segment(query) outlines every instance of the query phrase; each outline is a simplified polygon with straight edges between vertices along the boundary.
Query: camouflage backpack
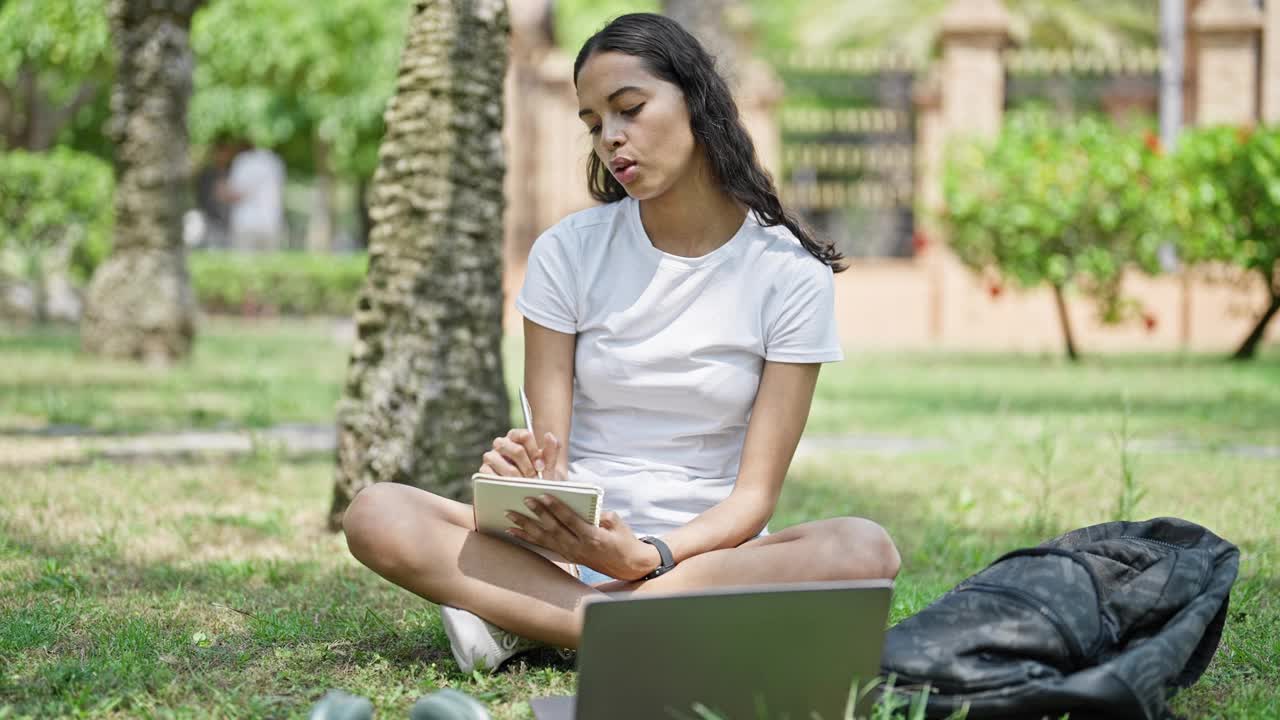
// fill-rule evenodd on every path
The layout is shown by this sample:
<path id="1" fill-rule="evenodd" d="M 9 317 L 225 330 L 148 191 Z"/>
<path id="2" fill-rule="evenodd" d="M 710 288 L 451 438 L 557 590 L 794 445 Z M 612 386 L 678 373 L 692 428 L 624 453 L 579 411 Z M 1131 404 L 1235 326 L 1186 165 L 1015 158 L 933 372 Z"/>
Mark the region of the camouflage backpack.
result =
<path id="1" fill-rule="evenodd" d="M 896 676 L 896 692 L 910 695 L 927 683 L 933 690 L 927 706 L 927 717 L 942 718 L 967 704 L 970 718 L 1060 718 L 1138 718 L 1149 720 L 1173 718 L 1166 701 L 1174 692 L 1195 682 L 1207 667 L 1220 641 L 1239 558 L 1238 548 L 1199 526 L 1174 517 L 1138 522 L 1113 522 L 1075 530 L 1036 547 L 1008 553 L 887 633 L 881 669 Z"/>

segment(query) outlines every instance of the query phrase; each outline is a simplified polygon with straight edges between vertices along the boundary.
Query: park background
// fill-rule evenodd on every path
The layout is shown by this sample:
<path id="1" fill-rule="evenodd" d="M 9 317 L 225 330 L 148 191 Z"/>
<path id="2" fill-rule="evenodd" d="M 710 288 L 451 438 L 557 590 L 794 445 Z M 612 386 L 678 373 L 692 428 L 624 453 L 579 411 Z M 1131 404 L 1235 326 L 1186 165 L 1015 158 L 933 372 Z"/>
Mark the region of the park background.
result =
<path id="1" fill-rule="evenodd" d="M 837 313 L 849 360 L 826 369 L 774 526 L 847 513 L 876 518 L 899 540 L 905 559 L 892 618 L 895 623 L 1005 551 L 1090 522 L 1170 514 L 1200 522 L 1242 547 L 1242 571 L 1224 644 L 1208 675 L 1175 703 L 1192 717 L 1277 717 L 1276 525 L 1280 496 L 1280 356 L 1273 316 L 1280 305 L 1280 135 L 1280 3 L 1218 0 L 1178 2 L 1176 30 L 1163 33 L 1158 2 L 919 0 L 911 2 L 512 2 L 495 16 L 467 19 L 466 12 L 503 3 L 407 2 L 1 0 L 0 21 L 0 463 L 8 480 L 0 515 L 0 716 L 296 716 L 331 686 L 363 692 L 393 714 L 427 691 L 451 685 L 484 699 L 498 717 L 528 717 L 527 697 L 571 688 L 573 671 L 547 657 L 494 677 L 457 675 L 434 609 L 362 571 L 328 527 L 356 488 L 375 480 L 398 480 L 453 493 L 492 437 L 509 426 L 521 361 L 519 319 L 511 306 L 533 238 L 567 213 L 590 205 L 583 180 L 588 135 L 577 119 L 570 67 L 576 46 L 610 17 L 632 10 L 668 12 L 695 30 L 722 60 L 760 154 L 790 206 L 852 259 L 837 279 Z M 206 247 L 188 231 L 196 177 L 227 138 L 270 148 L 284 160 L 286 229 L 269 251 Z"/>

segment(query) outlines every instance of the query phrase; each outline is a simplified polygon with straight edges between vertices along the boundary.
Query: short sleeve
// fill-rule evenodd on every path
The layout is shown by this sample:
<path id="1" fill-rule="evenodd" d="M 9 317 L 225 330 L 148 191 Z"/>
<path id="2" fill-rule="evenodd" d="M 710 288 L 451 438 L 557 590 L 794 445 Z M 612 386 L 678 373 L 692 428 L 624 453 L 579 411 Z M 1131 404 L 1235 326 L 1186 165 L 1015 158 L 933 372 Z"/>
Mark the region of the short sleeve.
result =
<path id="1" fill-rule="evenodd" d="M 516 308 L 528 319 L 538 324 L 561 333 L 572 334 L 577 332 L 578 321 L 575 265 L 570 251 L 572 247 L 555 227 L 538 237 L 531 249 L 521 290 L 516 299 Z"/>
<path id="2" fill-rule="evenodd" d="M 766 332 L 765 359 L 769 361 L 800 363 L 823 363 L 843 360 L 834 311 L 834 282 L 832 268 L 806 257 L 779 287 L 772 310 L 772 319 Z"/>

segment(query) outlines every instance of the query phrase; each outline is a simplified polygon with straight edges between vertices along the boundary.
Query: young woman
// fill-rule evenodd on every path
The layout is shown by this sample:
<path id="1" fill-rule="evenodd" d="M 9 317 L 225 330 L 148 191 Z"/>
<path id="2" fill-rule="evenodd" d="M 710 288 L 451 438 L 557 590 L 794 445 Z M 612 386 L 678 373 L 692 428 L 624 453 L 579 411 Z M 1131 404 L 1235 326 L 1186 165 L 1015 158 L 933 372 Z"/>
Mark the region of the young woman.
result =
<path id="1" fill-rule="evenodd" d="M 343 524 L 353 556 L 385 578 L 439 605 L 455 658 L 465 673 L 480 665 L 492 668 L 536 642 L 571 648 L 579 643 L 584 605 L 612 593 L 652 594 L 721 586 L 895 577 L 900 556 L 883 528 L 865 519 L 835 518 L 805 523 L 770 534 L 766 530 L 809 411 L 821 363 L 842 360 L 833 315 L 833 276 L 841 256 L 829 245 L 818 243 L 783 210 L 770 177 L 760 166 L 728 89 L 701 45 L 675 22 L 655 14 L 631 14 L 617 18 L 583 45 L 574 66 L 581 118 L 595 142 L 588 169 L 591 194 L 605 204 L 570 216 L 543 234 L 533 246 L 517 306 L 525 317 L 525 381 L 536 428 L 511 430 L 484 455 L 480 470 L 509 476 L 546 476 L 601 485 L 607 511 L 597 529 L 546 496 L 528 499 L 537 521 L 513 513 L 514 536 L 556 550 L 580 569 L 560 567 L 521 547 L 475 532 L 471 507 L 402 484 L 376 484 L 357 495 Z"/>

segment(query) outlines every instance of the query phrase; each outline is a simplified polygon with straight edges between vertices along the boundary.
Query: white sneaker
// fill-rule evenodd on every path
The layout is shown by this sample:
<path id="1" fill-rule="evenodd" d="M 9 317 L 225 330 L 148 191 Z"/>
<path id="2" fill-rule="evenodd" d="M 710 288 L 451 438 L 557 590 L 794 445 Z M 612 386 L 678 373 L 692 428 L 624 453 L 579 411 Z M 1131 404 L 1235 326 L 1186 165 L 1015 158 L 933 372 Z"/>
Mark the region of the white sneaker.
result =
<path id="1" fill-rule="evenodd" d="M 545 646 L 539 642 L 525 638 L 503 629 L 466 610 L 442 605 L 440 611 L 443 627 L 450 641 L 452 653 L 461 671 L 465 674 L 471 674 L 474 670 L 481 669 L 493 672 L 504 662 L 517 654 Z"/>

